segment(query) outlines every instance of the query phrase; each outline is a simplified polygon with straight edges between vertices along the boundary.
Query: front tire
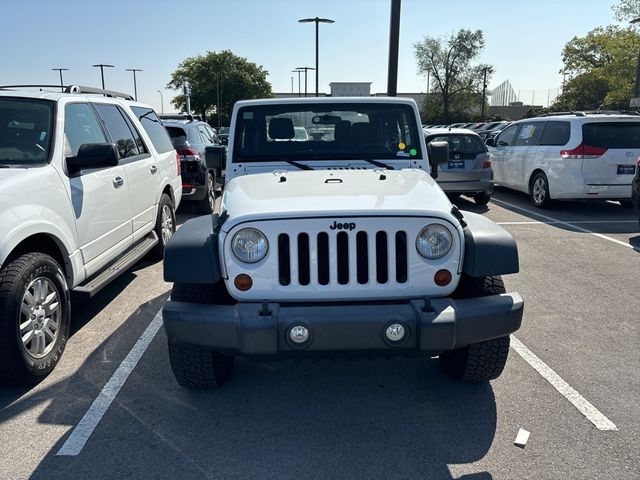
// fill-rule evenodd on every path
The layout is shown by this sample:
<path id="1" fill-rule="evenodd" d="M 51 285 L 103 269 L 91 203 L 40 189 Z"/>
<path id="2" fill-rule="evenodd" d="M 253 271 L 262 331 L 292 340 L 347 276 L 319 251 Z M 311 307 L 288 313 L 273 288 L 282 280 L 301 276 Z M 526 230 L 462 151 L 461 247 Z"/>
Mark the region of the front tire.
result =
<path id="1" fill-rule="evenodd" d="M 175 342 L 169 339 L 168 344 L 170 364 L 177 382 L 185 388 L 198 389 L 220 387 L 230 379 L 233 373 L 235 361 L 234 357 L 203 346 Z M 210 304 L 227 302 L 230 298 L 223 283 L 219 282 L 213 285 L 197 284 L 174 284 L 171 294 L 171 300 L 176 301 Z"/>
<path id="2" fill-rule="evenodd" d="M 13 260 L 0 272 L 0 382 L 23 385 L 31 385 L 39 382 L 51 373 L 61 358 L 68 340 L 70 324 L 70 296 L 63 271 L 60 266 L 51 256 L 41 253 L 27 253 Z"/>
<path id="3" fill-rule="evenodd" d="M 541 209 L 550 207 L 552 202 L 550 196 L 548 180 L 545 174 L 539 171 L 531 180 L 530 197 L 534 206 Z"/>
<path id="4" fill-rule="evenodd" d="M 488 204 L 490 200 L 492 195 L 490 193 L 486 192 L 480 192 L 478 193 L 477 193 L 473 196 L 475 203 L 479 205 L 484 206 Z"/>
<path id="5" fill-rule="evenodd" d="M 441 366 L 446 374 L 453 379 L 468 382 L 481 382 L 493 380 L 500 376 L 506 364 L 509 351 L 510 337 L 507 336 L 472 344 L 465 347 L 449 351 L 442 352 L 439 358 Z M 503 281 L 499 276 L 493 276 L 478 278 L 463 275 L 453 297 L 459 299 L 480 297 L 506 293 Z"/>

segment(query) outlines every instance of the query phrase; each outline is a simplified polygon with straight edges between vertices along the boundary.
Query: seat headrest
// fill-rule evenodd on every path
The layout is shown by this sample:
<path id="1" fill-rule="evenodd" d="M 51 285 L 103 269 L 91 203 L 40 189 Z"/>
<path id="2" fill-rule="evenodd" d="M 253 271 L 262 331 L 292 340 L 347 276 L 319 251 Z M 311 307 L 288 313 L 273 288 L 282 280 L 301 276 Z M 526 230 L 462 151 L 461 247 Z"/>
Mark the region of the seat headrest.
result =
<path id="1" fill-rule="evenodd" d="M 269 127 L 268 132 L 270 138 L 275 139 L 290 139 L 294 138 L 295 134 L 293 122 L 290 118 L 272 118 L 269 123 Z"/>

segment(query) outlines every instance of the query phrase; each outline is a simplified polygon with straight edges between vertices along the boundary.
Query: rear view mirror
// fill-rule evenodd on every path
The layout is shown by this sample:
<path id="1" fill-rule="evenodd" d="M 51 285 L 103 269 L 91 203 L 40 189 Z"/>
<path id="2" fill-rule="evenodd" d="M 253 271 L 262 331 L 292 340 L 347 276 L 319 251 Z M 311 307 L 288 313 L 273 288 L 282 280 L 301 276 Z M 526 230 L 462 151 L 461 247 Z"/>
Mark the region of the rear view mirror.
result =
<path id="1" fill-rule="evenodd" d="M 438 165 L 444 164 L 448 162 L 449 158 L 449 146 L 448 142 L 444 141 L 432 141 L 427 144 L 427 151 L 429 162 L 431 166 L 431 175 L 434 179 L 438 177 L 438 173 L 437 169 Z"/>
<path id="2" fill-rule="evenodd" d="M 495 147 L 495 142 L 494 138 L 488 138 L 485 140 L 485 144 L 488 146 Z"/>
<path id="3" fill-rule="evenodd" d="M 215 145 L 205 146 L 205 161 L 207 168 L 215 171 L 217 176 L 220 177 L 224 162 L 225 162 L 225 149 L 223 146 Z"/>
<path id="4" fill-rule="evenodd" d="M 67 166 L 69 173 L 76 173 L 84 169 L 105 168 L 118 165 L 119 157 L 118 151 L 116 145 L 112 143 L 97 143 L 93 144 L 82 144 L 79 148 L 78 152 L 76 156 L 67 158 Z"/>

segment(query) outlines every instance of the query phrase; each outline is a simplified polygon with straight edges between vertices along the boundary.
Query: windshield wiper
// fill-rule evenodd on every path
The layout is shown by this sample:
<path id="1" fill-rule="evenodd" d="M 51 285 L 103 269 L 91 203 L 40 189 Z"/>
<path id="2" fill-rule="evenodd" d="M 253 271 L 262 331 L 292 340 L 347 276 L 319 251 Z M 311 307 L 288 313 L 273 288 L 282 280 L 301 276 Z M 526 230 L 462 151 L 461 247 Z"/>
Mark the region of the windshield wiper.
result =
<path id="1" fill-rule="evenodd" d="M 395 170 L 394 167 L 383 162 L 362 156 L 348 156 L 346 157 L 333 157 L 332 160 L 362 160 L 367 162 L 375 166 L 389 170 Z"/>
<path id="2" fill-rule="evenodd" d="M 293 160 L 280 158 L 282 159 L 281 160 L 285 162 L 302 170 L 316 170 L 308 165 L 297 162 Z"/>

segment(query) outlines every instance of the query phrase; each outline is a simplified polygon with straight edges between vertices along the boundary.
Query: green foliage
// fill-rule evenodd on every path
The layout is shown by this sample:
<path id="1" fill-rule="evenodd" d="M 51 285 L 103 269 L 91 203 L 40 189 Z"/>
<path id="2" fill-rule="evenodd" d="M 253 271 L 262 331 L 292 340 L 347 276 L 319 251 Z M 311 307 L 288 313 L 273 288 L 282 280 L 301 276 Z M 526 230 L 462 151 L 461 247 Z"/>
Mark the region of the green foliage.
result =
<path id="1" fill-rule="evenodd" d="M 554 103 L 554 110 L 596 109 L 600 107 L 607 109 L 627 109 L 634 90 L 638 53 L 640 46 L 640 35 L 633 27 L 621 28 L 617 26 L 609 26 L 595 28 L 584 37 L 575 37 L 565 45 L 562 54 L 564 65 L 562 72 L 569 76 L 560 97 Z"/>
<path id="2" fill-rule="evenodd" d="M 619 0 L 618 4 L 612 6 L 616 19 L 621 22 L 630 21 L 640 17 L 640 0 Z"/>
<path id="3" fill-rule="evenodd" d="M 229 125 L 230 117 L 234 103 L 239 100 L 256 98 L 271 97 L 271 86 L 267 79 L 268 71 L 242 57 L 237 56 L 228 50 L 218 52 L 208 52 L 204 55 L 190 57 L 184 60 L 172 74 L 167 87 L 181 92 L 183 83 L 186 79 L 191 84 L 191 108 L 194 113 L 199 114 L 211 121 L 212 125 L 217 125 L 218 119 L 214 111 L 219 96 L 221 105 L 217 107 L 220 115 L 221 125 Z M 182 94 L 172 100 L 172 104 L 180 111 L 186 111 L 186 99 Z"/>
<path id="4" fill-rule="evenodd" d="M 474 31 L 462 29 L 456 33 L 452 33 L 448 38 L 438 38 L 426 37 L 414 45 L 419 74 L 430 74 L 431 91 L 435 94 L 426 100 L 424 107 L 428 117 L 441 117 L 441 121 L 448 122 L 455 115 L 456 120 L 461 115 L 474 115 L 468 108 L 470 99 L 477 98 L 474 103 L 479 106 L 475 116 L 479 115 L 480 109 L 481 95 L 484 72 L 486 72 L 488 83 L 494 71 L 492 66 L 484 64 L 472 64 L 484 47 L 484 38 L 481 30 Z"/>

